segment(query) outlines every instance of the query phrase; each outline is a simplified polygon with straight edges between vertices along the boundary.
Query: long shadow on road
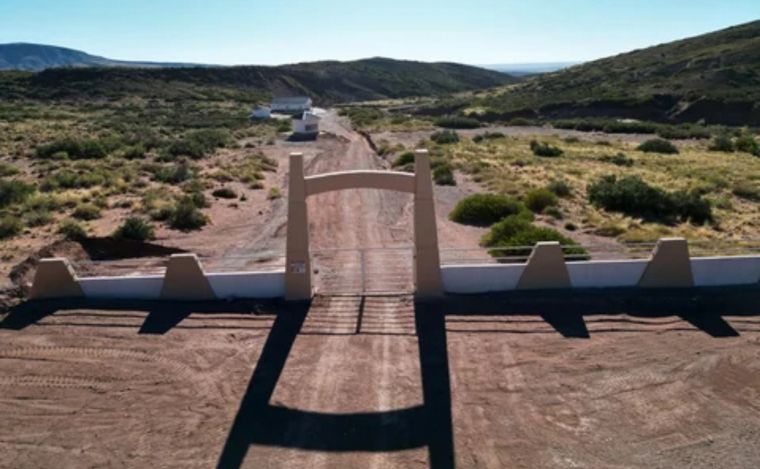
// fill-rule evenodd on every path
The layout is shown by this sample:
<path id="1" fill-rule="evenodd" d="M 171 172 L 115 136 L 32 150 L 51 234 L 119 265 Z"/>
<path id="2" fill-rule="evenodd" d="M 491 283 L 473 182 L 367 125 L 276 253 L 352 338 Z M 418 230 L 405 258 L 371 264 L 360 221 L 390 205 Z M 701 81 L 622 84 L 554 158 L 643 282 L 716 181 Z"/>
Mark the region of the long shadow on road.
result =
<path id="1" fill-rule="evenodd" d="M 444 317 L 418 304 L 415 309 L 415 320 L 418 339 L 424 404 L 408 408 L 372 413 L 333 414 L 311 412 L 271 405 L 270 401 L 289 354 L 308 312 L 308 304 L 303 307 L 278 314 L 247 388 L 218 462 L 218 468 L 236 468 L 241 466 L 251 445 L 256 444 L 332 452 L 352 451 L 379 452 L 428 447 L 430 467 L 445 468 L 454 466 L 450 389 Z"/>

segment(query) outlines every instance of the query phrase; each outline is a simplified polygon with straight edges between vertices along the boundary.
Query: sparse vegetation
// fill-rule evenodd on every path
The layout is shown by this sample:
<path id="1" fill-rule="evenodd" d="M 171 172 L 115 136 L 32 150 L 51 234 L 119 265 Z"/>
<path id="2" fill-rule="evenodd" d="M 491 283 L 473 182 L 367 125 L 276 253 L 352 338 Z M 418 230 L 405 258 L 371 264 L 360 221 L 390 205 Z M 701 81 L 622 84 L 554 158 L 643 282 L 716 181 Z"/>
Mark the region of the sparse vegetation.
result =
<path id="1" fill-rule="evenodd" d="M 678 154 L 679 152 L 678 148 L 668 140 L 658 138 L 648 140 L 640 144 L 637 148 L 640 151 L 648 153 L 673 154 Z"/>
<path id="2" fill-rule="evenodd" d="M 478 226 L 488 226 L 508 216 L 519 214 L 526 211 L 525 206 L 515 199 L 501 194 L 482 193 L 469 196 L 461 200 L 450 213 L 449 218 L 453 221 L 464 224 Z"/>
<path id="3" fill-rule="evenodd" d="M 455 131 L 447 130 L 443 130 L 445 131 L 436 132 L 430 135 L 430 140 L 440 145 L 451 144 L 459 142 L 459 135 Z"/>
<path id="4" fill-rule="evenodd" d="M 601 178 L 590 185 L 588 189 L 588 197 L 590 202 L 600 208 L 650 220 L 657 220 L 671 223 L 677 220 L 688 221 L 698 224 L 707 222 L 713 219 L 710 203 L 695 192 L 678 191 L 670 193 L 658 188 L 650 186 L 638 177 L 630 176 L 618 179 L 614 176 L 607 176 Z"/>
<path id="5" fill-rule="evenodd" d="M 141 241 L 147 241 L 155 238 L 155 234 L 153 226 L 147 221 L 138 217 L 128 217 L 123 223 L 114 233 L 113 237 L 120 238 Z"/>
<path id="6" fill-rule="evenodd" d="M 555 146 L 553 146 L 547 143 L 540 143 L 533 139 L 530 143 L 530 147 L 534 155 L 542 157 L 558 157 L 563 154 L 563 150 Z"/>
<path id="7" fill-rule="evenodd" d="M 237 193 L 232 189 L 228 187 L 223 187 L 216 189 L 212 192 L 212 196 L 219 198 L 229 199 L 233 199 L 238 197 Z"/>
<path id="8" fill-rule="evenodd" d="M 524 202 L 526 207 L 535 213 L 542 213 L 546 208 L 556 206 L 558 203 L 558 198 L 552 191 L 547 188 L 536 188 L 527 192 L 524 197 Z"/>
<path id="9" fill-rule="evenodd" d="M 24 227 L 21 219 L 15 216 L 9 215 L 4 216 L 0 217 L 0 239 L 4 239 L 13 237 L 21 233 Z"/>
<path id="10" fill-rule="evenodd" d="M 59 226 L 57 233 L 58 233 L 68 240 L 75 241 L 79 241 L 83 240 L 87 238 L 87 231 L 85 227 L 80 223 L 73 220 L 64 220 Z"/>

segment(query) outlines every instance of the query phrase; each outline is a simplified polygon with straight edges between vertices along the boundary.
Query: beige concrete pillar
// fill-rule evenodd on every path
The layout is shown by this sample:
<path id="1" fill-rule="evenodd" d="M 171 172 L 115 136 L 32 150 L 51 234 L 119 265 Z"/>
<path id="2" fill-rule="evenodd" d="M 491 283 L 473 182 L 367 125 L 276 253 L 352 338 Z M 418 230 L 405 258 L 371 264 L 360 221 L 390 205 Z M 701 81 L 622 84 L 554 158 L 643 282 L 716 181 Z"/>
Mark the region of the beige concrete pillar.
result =
<path id="1" fill-rule="evenodd" d="M 312 294 L 309 246 L 308 217 L 306 198 L 307 197 L 304 176 L 304 162 L 302 153 L 291 153 L 289 163 L 288 208 L 286 249 L 285 300 L 305 300 L 310 299 Z"/>
<path id="2" fill-rule="evenodd" d="M 415 150 L 415 185 L 414 208 L 414 238 L 415 248 L 414 277 L 417 296 L 421 298 L 441 296 L 443 292 L 438 241 L 432 177 L 431 172 L 429 155 L 427 150 Z"/>
<path id="3" fill-rule="evenodd" d="M 169 259 L 163 281 L 161 293 L 161 299 L 170 300 L 192 301 L 209 300 L 217 299 L 197 257 L 195 254 L 173 254 Z"/>
<path id="4" fill-rule="evenodd" d="M 655 288 L 667 288 L 692 287 L 694 283 L 687 241 L 682 238 L 663 238 L 658 241 L 648 264 L 638 284 L 640 287 Z"/>
<path id="5" fill-rule="evenodd" d="M 83 297 L 84 293 L 68 260 L 64 258 L 44 258 L 39 261 L 36 269 L 29 296 L 30 299 L 76 298 Z"/>
<path id="6" fill-rule="evenodd" d="M 571 283 L 569 273 L 564 259 L 564 255 L 559 242 L 538 242 L 531 253 L 517 285 L 517 289 L 554 289 L 571 288 Z"/>

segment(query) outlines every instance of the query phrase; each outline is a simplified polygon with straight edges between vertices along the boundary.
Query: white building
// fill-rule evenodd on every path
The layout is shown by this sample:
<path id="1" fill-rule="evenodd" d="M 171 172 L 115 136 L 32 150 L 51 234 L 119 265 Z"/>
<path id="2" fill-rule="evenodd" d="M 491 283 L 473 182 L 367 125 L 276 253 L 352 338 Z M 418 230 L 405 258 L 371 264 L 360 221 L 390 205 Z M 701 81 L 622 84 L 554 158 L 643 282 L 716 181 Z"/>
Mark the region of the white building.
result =
<path id="1" fill-rule="evenodd" d="M 312 100 L 308 97 L 281 97 L 272 99 L 271 108 L 271 112 L 294 113 L 298 113 L 311 110 L 312 106 Z"/>
<path id="2" fill-rule="evenodd" d="M 300 136 L 316 136 L 319 132 L 319 124 L 320 118 L 312 112 L 306 111 L 298 118 L 294 118 L 292 122 L 294 134 Z"/>
<path id="3" fill-rule="evenodd" d="M 253 120 L 263 120 L 271 118 L 271 108 L 266 106 L 258 106 L 253 109 L 249 117 Z"/>

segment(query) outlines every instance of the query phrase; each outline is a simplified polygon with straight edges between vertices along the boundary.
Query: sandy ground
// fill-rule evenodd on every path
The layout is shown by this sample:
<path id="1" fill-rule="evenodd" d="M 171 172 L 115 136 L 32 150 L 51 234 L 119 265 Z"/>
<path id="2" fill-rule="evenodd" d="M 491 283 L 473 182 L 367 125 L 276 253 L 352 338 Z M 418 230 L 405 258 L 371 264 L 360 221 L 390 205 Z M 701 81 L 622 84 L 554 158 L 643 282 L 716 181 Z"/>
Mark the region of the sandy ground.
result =
<path id="1" fill-rule="evenodd" d="M 698 295 L 672 291 L 632 296 L 624 292 L 508 295 L 504 297 L 454 298 L 439 304 L 415 304 L 409 294 L 360 296 L 319 295 L 308 305 L 232 303 L 182 305 L 129 302 L 118 304 L 37 303 L 18 306 L 0 321 L 0 467 L 389 467 L 756 467 L 760 462 L 760 297 L 758 289 L 704 291 Z M 389 269 L 391 247 L 403 252 L 410 245 L 411 197 L 401 194 L 361 189 L 321 195 L 310 199 L 311 236 L 315 254 L 315 284 L 323 291 L 343 287 L 357 275 L 350 263 L 326 249 L 381 247 L 367 263 L 374 290 L 409 288 L 411 259 L 401 254 Z M 293 147 L 304 149 L 309 174 L 340 169 L 379 168 L 385 164 L 340 119 L 327 117 L 325 127 L 337 137 L 271 149 L 282 162 L 276 177 L 285 180 L 282 160 Z M 282 248 L 284 200 L 242 222 L 241 234 L 220 224 L 182 242 L 212 253 L 247 256 L 254 250 Z M 475 246 L 480 233 L 445 221 L 450 206 L 469 189 L 466 182 L 454 188 L 436 188 L 442 246 Z"/>
<path id="2" fill-rule="evenodd" d="M 415 305 L 409 297 L 319 297 L 309 306 L 234 304 L 193 306 L 144 304 L 110 305 L 46 304 L 19 308 L 3 320 L 0 330 L 0 467 L 452 467 L 756 467 L 760 457 L 760 290 L 737 292 L 707 292 L 700 297 L 650 295 L 645 299 L 602 295 L 471 299 L 439 305 Z"/>

